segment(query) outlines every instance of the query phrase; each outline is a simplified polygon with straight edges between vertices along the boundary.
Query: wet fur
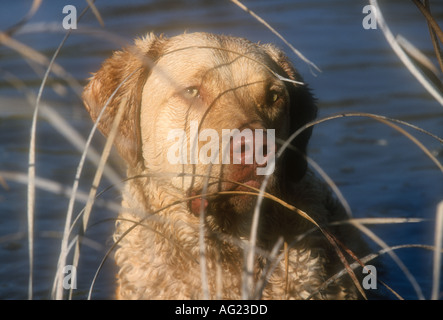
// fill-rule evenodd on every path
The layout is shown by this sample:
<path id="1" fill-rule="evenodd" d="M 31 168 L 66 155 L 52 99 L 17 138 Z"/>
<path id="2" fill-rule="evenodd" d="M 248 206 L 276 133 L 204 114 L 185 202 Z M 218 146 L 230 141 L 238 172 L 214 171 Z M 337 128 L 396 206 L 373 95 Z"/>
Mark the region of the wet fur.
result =
<path id="1" fill-rule="evenodd" d="M 151 34 L 135 41 L 134 45 L 114 53 L 92 77 L 83 94 L 85 105 L 95 122 L 105 104 L 107 106 L 98 125 L 105 137 L 109 134 L 119 107 L 124 109 L 114 146 L 127 164 L 128 180 L 122 193 L 123 200 L 114 236 L 119 245 L 114 258 L 119 269 L 117 299 L 203 299 L 199 234 L 200 230 L 200 208 L 204 209 L 205 223 L 205 255 L 209 298 L 241 299 L 245 265 L 244 247 L 250 237 L 252 217 L 257 197 L 249 195 L 213 195 L 220 191 L 252 191 L 228 181 L 243 182 L 248 179 L 259 184 L 263 178 L 254 174 L 257 165 L 214 164 L 174 165 L 166 161 L 166 153 L 171 144 L 165 137 L 171 129 L 186 128 L 192 120 L 199 121 L 200 129 L 211 128 L 217 130 L 246 127 L 253 129 L 276 129 L 276 137 L 282 140 L 316 117 L 315 101 L 306 85 L 280 80 L 275 75 L 302 82 L 301 78 L 282 51 L 272 45 L 252 43 L 245 39 L 201 33 L 194 33 L 168 38 Z M 348 275 L 315 293 L 327 279 L 343 268 L 332 246 L 318 230 L 297 238 L 316 227 L 298 214 L 270 200 L 264 200 L 261 208 L 254 273 L 254 283 L 265 276 L 267 281 L 263 290 L 256 289 L 253 298 L 276 299 L 304 299 L 312 295 L 317 299 L 354 299 L 359 297 Z M 267 191 L 306 212 L 319 224 L 326 227 L 331 221 L 346 220 L 346 215 L 326 186 L 307 169 L 305 154 L 311 130 L 307 128 L 292 144 L 295 150 L 287 150 L 278 162 L 267 186 Z M 268 269 L 272 262 L 268 255 L 280 238 L 290 245 L 288 259 L 281 259 L 274 268 Z M 361 246 L 360 240 L 354 237 L 352 231 L 336 228 L 331 231 L 344 243 L 353 244 L 355 250 Z M 198 88 L 198 97 L 188 98 L 186 88 Z M 199 197 L 205 190 L 212 195 Z M 268 275 L 262 274 L 267 270 L 273 270 Z M 275 91 L 279 97 L 273 101 Z"/>

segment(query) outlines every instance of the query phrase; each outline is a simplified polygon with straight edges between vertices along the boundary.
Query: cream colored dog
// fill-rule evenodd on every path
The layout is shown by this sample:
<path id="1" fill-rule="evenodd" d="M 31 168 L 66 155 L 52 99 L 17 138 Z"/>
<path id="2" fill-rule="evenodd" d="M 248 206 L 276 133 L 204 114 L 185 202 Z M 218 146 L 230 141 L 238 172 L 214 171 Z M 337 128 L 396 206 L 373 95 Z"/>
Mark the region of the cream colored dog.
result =
<path id="1" fill-rule="evenodd" d="M 336 252 L 335 241 L 327 238 L 316 225 L 302 216 L 302 210 L 325 230 L 332 221 L 346 219 L 345 213 L 324 185 L 306 168 L 305 151 L 312 129 L 306 129 L 292 141 L 292 147 L 279 154 L 282 141 L 317 116 L 313 97 L 282 51 L 272 45 L 252 43 L 244 39 L 203 33 L 192 33 L 169 38 L 148 34 L 145 38 L 136 40 L 134 45 L 114 53 L 92 77 L 84 92 L 84 103 L 94 121 L 103 113 L 98 122 L 103 135 L 108 135 L 120 110 L 121 117 L 114 146 L 128 165 L 127 180 L 114 238 L 119 244 L 114 257 L 119 268 L 117 297 L 125 299 L 199 299 L 203 298 L 328 299 L 357 298 L 358 293 L 348 274 L 328 284 L 324 282 L 344 268 Z M 343 243 L 356 243 L 352 231 L 329 229 Z M 265 199 L 257 194 L 264 183 L 266 194 Z M 253 222 L 254 212 L 259 218 Z"/>

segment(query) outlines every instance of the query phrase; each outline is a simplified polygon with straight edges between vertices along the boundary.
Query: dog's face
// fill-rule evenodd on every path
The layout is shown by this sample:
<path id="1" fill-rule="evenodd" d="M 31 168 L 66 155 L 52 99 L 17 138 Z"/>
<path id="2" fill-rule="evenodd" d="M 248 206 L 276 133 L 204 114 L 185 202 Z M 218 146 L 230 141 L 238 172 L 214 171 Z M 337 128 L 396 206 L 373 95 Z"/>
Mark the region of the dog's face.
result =
<path id="1" fill-rule="evenodd" d="M 306 123 L 314 119 L 316 111 L 312 96 L 304 85 L 281 79 L 302 81 L 282 52 L 270 45 L 258 45 L 243 39 L 199 33 L 186 34 L 168 39 L 151 35 L 144 39 L 137 40 L 134 46 L 114 54 L 93 77 L 84 92 L 85 105 L 95 121 L 105 105 L 106 107 L 98 126 L 104 134 L 108 135 L 119 108 L 124 108 L 115 143 L 117 149 L 130 167 L 145 172 L 161 174 L 156 176 L 159 182 L 189 195 L 213 194 L 220 191 L 250 191 L 236 182 L 259 188 L 266 176 L 271 174 L 268 184 L 268 190 L 274 190 L 284 177 L 295 181 L 302 177 L 306 169 L 304 154 L 311 130 L 304 131 L 292 144 L 298 151 L 287 150 L 281 160 L 277 159 L 275 171 L 273 165 L 278 143 Z M 201 207 L 216 211 L 221 207 L 239 213 L 250 211 L 254 203 L 252 196 L 244 195 L 197 198 L 190 202 L 190 210 L 197 214 Z M 171 179 L 171 172 L 177 175 Z"/>

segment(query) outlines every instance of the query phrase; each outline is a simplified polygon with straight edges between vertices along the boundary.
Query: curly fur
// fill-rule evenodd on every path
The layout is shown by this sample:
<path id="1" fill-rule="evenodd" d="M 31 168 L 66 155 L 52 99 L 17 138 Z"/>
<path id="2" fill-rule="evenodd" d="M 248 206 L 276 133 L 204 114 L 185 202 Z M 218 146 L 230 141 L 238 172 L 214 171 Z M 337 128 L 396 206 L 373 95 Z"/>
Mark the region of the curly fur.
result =
<path id="1" fill-rule="evenodd" d="M 254 174 L 257 164 L 174 165 L 165 160 L 170 143 L 166 138 L 169 129 L 186 128 L 190 120 L 199 120 L 202 128 L 214 128 L 219 134 L 223 128 L 276 128 L 277 138 L 284 139 L 303 125 L 315 118 L 316 109 L 313 97 L 306 86 L 276 78 L 275 74 L 297 81 L 303 81 L 281 50 L 271 45 L 254 44 L 244 39 L 201 33 L 194 33 L 168 38 L 149 35 L 136 41 L 134 45 L 114 53 L 91 79 L 84 92 L 85 106 L 95 121 L 106 105 L 98 126 L 104 135 L 108 135 L 118 108 L 125 108 L 115 147 L 128 165 L 128 177 L 123 194 L 122 209 L 118 217 L 114 238 L 119 243 L 115 255 L 118 272 L 117 299 L 202 299 L 206 288 L 210 299 L 238 299 L 242 297 L 272 299 L 354 299 L 359 296 L 349 277 L 345 276 L 323 288 L 322 284 L 343 267 L 330 243 L 314 225 L 297 214 L 268 199 L 264 200 L 260 210 L 252 289 L 246 281 L 246 259 L 253 215 L 257 197 L 250 195 L 221 195 L 221 191 L 252 191 L 245 187 L 237 187 L 233 181 L 258 185 L 264 180 Z M 330 222 L 346 219 L 346 214 L 325 185 L 306 168 L 305 151 L 311 132 L 309 128 L 296 138 L 292 145 L 297 151 L 289 151 L 279 160 L 267 186 L 267 191 L 306 212 L 321 226 L 326 227 Z M 364 246 L 351 232 L 338 227 L 333 234 L 344 243 L 354 243 L 356 248 Z M 277 256 L 270 255 L 278 241 L 285 241 L 289 246 L 287 254 L 280 248 Z M 202 218 L 204 223 L 204 257 L 202 253 L 200 237 Z M 198 89 L 191 99 L 182 88 Z M 202 262 L 206 271 L 206 282 L 202 282 Z M 203 195 L 205 189 L 211 196 Z"/>

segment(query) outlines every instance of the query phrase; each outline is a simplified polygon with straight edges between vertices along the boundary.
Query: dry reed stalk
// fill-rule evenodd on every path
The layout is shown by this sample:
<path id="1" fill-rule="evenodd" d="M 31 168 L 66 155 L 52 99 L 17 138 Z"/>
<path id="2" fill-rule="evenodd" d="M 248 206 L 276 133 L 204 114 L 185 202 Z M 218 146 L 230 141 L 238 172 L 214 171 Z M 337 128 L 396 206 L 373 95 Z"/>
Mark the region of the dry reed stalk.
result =
<path id="1" fill-rule="evenodd" d="M 382 12 L 378 4 L 377 0 L 369 0 L 370 4 L 376 8 L 376 15 L 377 25 L 379 26 L 388 42 L 393 50 L 407 68 L 414 76 L 433 97 L 443 106 L 443 96 L 441 92 L 431 83 L 415 65 L 400 45 L 394 36 L 383 17 Z"/>
<path id="2" fill-rule="evenodd" d="M 440 299 L 440 280 L 442 265 L 442 260 L 443 230 L 443 201 L 441 201 L 437 207 L 435 223 L 434 259 L 433 268 L 433 284 L 432 288 L 431 299 L 436 300 Z"/>

